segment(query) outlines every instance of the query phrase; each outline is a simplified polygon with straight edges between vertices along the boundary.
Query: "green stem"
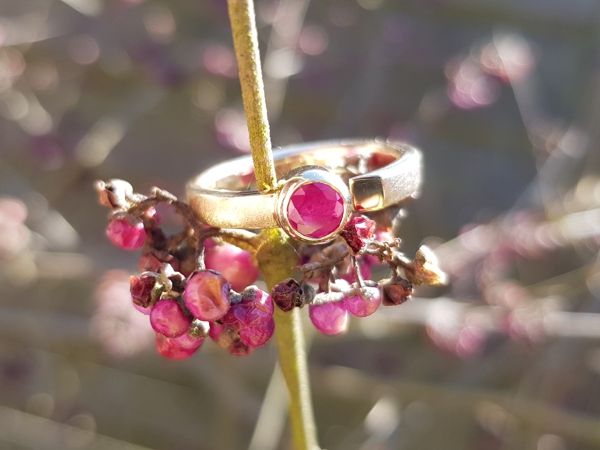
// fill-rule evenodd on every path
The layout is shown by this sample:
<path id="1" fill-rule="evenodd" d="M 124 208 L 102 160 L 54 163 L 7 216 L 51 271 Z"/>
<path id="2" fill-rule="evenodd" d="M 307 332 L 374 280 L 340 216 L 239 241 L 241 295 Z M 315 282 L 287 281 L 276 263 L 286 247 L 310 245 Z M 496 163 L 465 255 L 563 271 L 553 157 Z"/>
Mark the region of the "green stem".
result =
<path id="1" fill-rule="evenodd" d="M 296 308 L 287 313 L 276 308 L 275 314 L 276 328 L 276 339 L 278 348 L 279 362 L 288 388 L 290 399 L 290 415 L 294 445 L 296 450 L 314 450 L 319 448 L 317 443 L 310 391 L 303 332 L 300 317 L 300 310 Z M 270 288 L 277 283 L 284 279 L 292 276 L 297 257 L 295 250 L 288 241 L 287 235 L 280 229 L 265 230 L 262 236 L 263 240 L 257 252 L 257 258 L 265 279 Z"/>
<path id="2" fill-rule="evenodd" d="M 267 192 L 275 189 L 277 182 L 274 167 L 260 62 L 254 8 L 252 0 L 228 0 L 228 6 L 236 57 L 238 64 L 243 103 L 247 120 L 257 186 L 260 191 Z M 279 362 L 288 388 L 290 399 L 290 416 L 294 446 L 295 450 L 318 450 L 310 393 L 303 333 L 298 309 L 285 313 L 276 308 L 275 319 Z M 281 229 L 269 229 L 263 231 L 258 237 L 256 257 L 269 289 L 282 280 L 291 277 L 297 264 L 297 255 L 286 234 Z"/>

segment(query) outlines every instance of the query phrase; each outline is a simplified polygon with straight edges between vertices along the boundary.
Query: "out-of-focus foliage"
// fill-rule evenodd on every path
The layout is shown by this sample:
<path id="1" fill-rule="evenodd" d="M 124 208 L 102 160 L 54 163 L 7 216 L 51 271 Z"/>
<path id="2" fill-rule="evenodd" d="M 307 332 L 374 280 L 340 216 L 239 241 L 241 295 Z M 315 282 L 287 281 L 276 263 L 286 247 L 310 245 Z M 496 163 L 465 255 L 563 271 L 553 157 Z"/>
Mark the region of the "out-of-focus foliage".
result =
<path id="1" fill-rule="evenodd" d="M 450 288 L 427 292 L 403 307 L 383 309 L 339 338 L 314 337 L 309 354 L 320 442 L 326 449 L 564 450 L 600 448 L 600 263 L 600 197 L 598 41 L 600 7 L 595 0 L 546 1 L 536 0 L 334 0 L 256 0 L 274 145 L 337 137 L 378 136 L 408 140 L 425 150 L 426 185 L 401 230 L 409 254 L 425 236 L 451 277 Z M 128 305 L 127 272 L 135 270 L 136 259 L 110 247 L 104 238 L 105 211 L 96 205 L 91 183 L 96 178 L 126 177 L 142 192 L 154 184 L 180 194 L 187 179 L 211 163 L 249 151 L 224 0 L 181 1 L 135 0 L 2 0 L 0 4 L 0 407 L 0 449 L 247 449 L 287 449 L 284 391 L 279 376 L 271 376 L 276 351 L 271 346 L 246 358 L 231 358 L 207 343 L 199 356 L 181 364 L 162 360 L 153 352 L 145 321 Z"/>

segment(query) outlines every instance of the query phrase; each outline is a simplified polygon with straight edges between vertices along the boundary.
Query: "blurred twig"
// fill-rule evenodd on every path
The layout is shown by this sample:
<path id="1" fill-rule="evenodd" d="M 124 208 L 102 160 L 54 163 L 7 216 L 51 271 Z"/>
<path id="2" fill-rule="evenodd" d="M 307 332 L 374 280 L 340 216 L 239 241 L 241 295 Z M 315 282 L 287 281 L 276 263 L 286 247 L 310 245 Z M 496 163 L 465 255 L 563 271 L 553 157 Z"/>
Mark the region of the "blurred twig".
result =
<path id="1" fill-rule="evenodd" d="M 21 448 L 40 450 L 51 450 L 71 448 L 85 448 L 91 450 L 149 450 L 149 448 L 127 442 L 100 434 L 93 430 L 84 429 L 7 407 L 0 406 L 0 442 Z"/>
<path id="2" fill-rule="evenodd" d="M 323 382 L 320 387 L 344 396 L 362 396 L 366 392 L 378 392 L 382 389 L 403 402 L 418 400 L 431 405 L 445 405 L 455 410 L 469 410 L 474 413 L 478 407 L 493 404 L 503 409 L 505 413 L 526 424 L 532 425 L 547 432 L 567 436 L 576 441 L 600 447 L 600 429 L 597 418 L 565 410 L 532 398 L 515 398 L 509 393 L 472 388 L 464 389 L 448 386 L 408 381 L 389 380 L 366 375 L 356 370 L 342 367 L 333 367 L 325 369 L 314 369 L 315 373 Z"/>
<path id="3" fill-rule="evenodd" d="M 285 424 L 285 414 L 288 404 L 287 398 L 285 394 L 286 386 L 278 363 L 274 369 L 262 402 L 261 408 L 259 414 L 248 449 L 251 450 L 272 450 L 276 449 L 281 437 Z"/>

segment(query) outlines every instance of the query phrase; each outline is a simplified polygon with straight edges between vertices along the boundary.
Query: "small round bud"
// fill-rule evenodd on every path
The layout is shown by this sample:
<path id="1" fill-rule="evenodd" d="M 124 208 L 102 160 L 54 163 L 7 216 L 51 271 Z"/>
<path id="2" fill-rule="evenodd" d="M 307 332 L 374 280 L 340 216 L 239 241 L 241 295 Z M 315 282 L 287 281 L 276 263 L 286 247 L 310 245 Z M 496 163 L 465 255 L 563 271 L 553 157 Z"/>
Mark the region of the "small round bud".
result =
<path id="1" fill-rule="evenodd" d="M 227 243 L 218 245 L 211 241 L 207 241 L 206 246 L 204 260 L 207 269 L 212 269 L 219 272 L 231 285 L 233 289 L 239 291 L 252 284 L 258 279 L 259 271 L 254 256 L 249 252 Z"/>
<path id="2" fill-rule="evenodd" d="M 339 302 L 333 302 L 309 305 L 309 316 L 311 321 L 317 330 L 326 335 L 336 335 L 342 333 L 347 330 L 348 324 L 348 312 L 341 301 Z"/>
<path id="3" fill-rule="evenodd" d="M 191 334 L 185 333 L 180 336 L 172 338 L 165 336 L 160 333 L 156 333 L 156 348 L 159 354 L 164 357 L 169 359 L 178 360 L 186 359 L 190 357 L 200 348 L 204 341 L 204 337 L 196 337 Z"/>
<path id="4" fill-rule="evenodd" d="M 348 295 L 343 301 L 345 308 L 353 315 L 357 317 L 365 317 L 374 313 L 379 307 L 382 301 L 382 296 L 379 287 L 374 287 L 368 286 L 363 288 L 357 293 Z"/>
<path id="5" fill-rule="evenodd" d="M 144 308 L 148 308 L 152 302 L 152 291 L 156 283 L 156 278 L 151 275 L 142 275 L 138 276 L 130 276 L 130 292 L 134 305 Z"/>
<path id="6" fill-rule="evenodd" d="M 109 240 L 117 247 L 127 250 L 133 250 L 140 249 L 144 245 L 146 238 L 146 233 L 143 222 L 138 218 L 131 216 L 122 217 L 113 219 L 108 223 L 106 230 L 106 234 Z"/>
<path id="7" fill-rule="evenodd" d="M 413 290 L 413 285 L 407 280 L 400 278 L 396 278 L 382 283 L 383 299 L 383 305 L 388 306 L 399 305 L 407 301 L 411 297 Z"/>
<path id="8" fill-rule="evenodd" d="M 273 303 L 269 295 L 255 286 L 250 286 L 241 293 L 241 301 L 232 305 L 227 314 L 222 318 L 221 322 L 226 326 L 231 326 L 237 330 L 240 340 L 249 347 L 254 348 L 264 345 L 273 335 L 275 325 L 273 318 Z"/>
<path id="9" fill-rule="evenodd" d="M 185 314 L 176 300 L 172 299 L 164 299 L 157 302 L 152 309 L 150 316 L 150 320 L 152 327 L 155 331 L 168 337 L 177 337 L 187 332 L 191 325 L 192 319 Z"/>
<path id="10" fill-rule="evenodd" d="M 226 314 L 230 307 L 229 293 L 230 289 L 229 283 L 217 272 L 210 270 L 202 270 L 194 273 L 188 280 L 183 295 L 184 301 L 186 306 L 193 316 L 199 319 L 207 321 L 212 321 L 220 319 Z"/>

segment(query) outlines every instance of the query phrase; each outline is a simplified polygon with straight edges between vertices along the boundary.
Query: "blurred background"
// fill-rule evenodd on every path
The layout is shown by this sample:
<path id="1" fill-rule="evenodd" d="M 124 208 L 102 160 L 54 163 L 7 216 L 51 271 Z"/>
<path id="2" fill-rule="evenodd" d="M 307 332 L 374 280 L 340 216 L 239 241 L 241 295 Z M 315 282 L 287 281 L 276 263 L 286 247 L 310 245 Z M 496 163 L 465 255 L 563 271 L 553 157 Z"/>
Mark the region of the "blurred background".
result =
<path id="1" fill-rule="evenodd" d="M 426 182 L 421 199 L 413 204 L 401 230 L 406 250 L 411 256 L 422 240 L 434 247 L 453 282 L 448 289 L 425 292 L 403 307 L 381 309 L 371 318 L 353 322 L 349 334 L 339 337 L 312 336 L 309 357 L 315 408 L 321 444 L 325 449 L 577 450 L 600 449 L 600 154 L 597 147 L 600 130 L 600 3 L 595 0 L 330 0 L 256 0 L 266 90 L 274 145 L 329 138 L 379 136 L 410 141 L 425 150 Z M 91 0 L 2 0 L 0 6 L 0 449 L 289 449 L 282 380 L 272 373 L 277 354 L 272 344 L 246 358 L 233 358 L 208 341 L 192 360 L 172 363 L 155 354 L 148 320 L 130 307 L 127 275 L 136 271 L 136 256 L 111 247 L 105 238 L 106 210 L 98 205 L 91 183 L 97 178 L 126 178 L 142 193 L 155 184 L 181 195 L 187 178 L 216 162 L 249 151 L 225 1 Z"/>

